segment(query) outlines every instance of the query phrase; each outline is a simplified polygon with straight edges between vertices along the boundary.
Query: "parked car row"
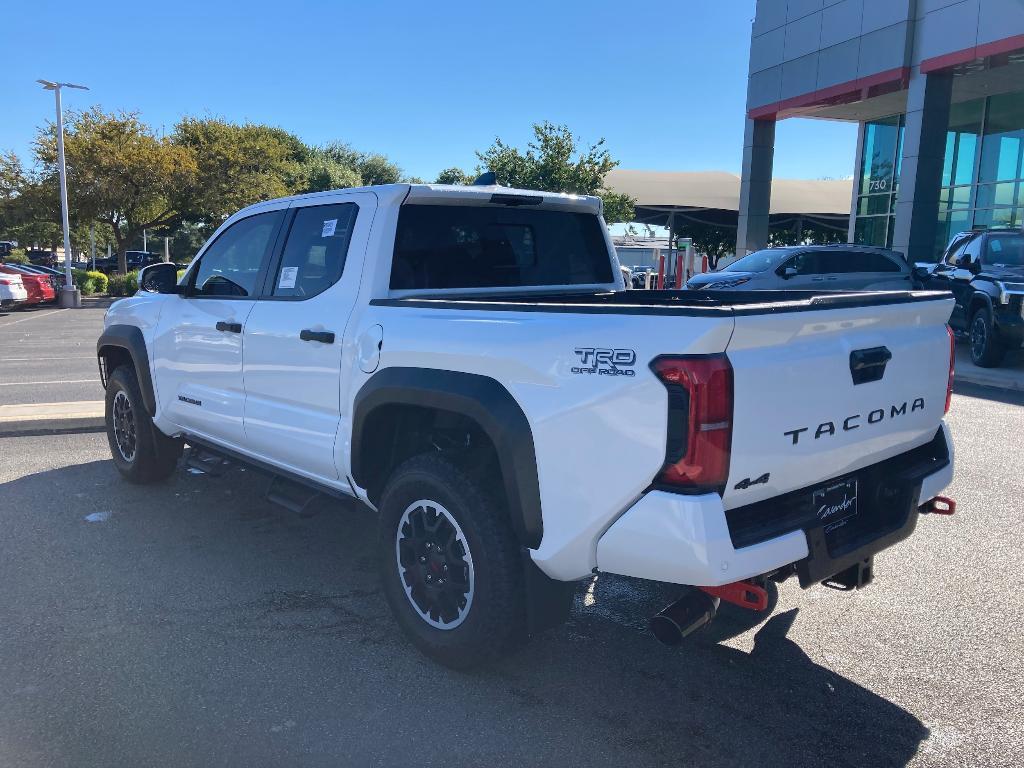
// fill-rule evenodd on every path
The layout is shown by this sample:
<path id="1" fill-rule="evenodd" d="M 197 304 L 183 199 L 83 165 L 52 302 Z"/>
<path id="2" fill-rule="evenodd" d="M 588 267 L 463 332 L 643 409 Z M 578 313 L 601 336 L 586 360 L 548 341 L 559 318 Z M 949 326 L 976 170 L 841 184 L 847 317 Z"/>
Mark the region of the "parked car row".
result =
<path id="1" fill-rule="evenodd" d="M 48 267 L 10 263 L 0 263 L 0 308 L 9 308 L 21 305 L 34 305 L 55 302 L 63 283 L 63 275 L 57 270 Z"/>

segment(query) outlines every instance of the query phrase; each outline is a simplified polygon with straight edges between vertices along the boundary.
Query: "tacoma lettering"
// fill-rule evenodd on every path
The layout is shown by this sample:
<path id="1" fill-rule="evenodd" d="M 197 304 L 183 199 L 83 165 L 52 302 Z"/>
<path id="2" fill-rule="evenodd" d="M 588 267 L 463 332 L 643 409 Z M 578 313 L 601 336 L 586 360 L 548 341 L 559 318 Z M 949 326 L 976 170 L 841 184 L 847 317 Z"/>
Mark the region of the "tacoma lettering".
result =
<path id="1" fill-rule="evenodd" d="M 835 436 L 837 432 L 836 422 L 828 421 L 819 424 L 814 430 L 814 440 L 829 436 Z M 863 425 L 859 422 L 863 415 L 858 413 L 850 415 L 841 420 L 842 431 L 847 432 L 858 429 Z M 878 408 L 868 412 L 866 419 L 869 425 L 879 424 L 886 418 L 886 409 Z M 892 404 L 889 409 L 889 420 L 908 413 L 908 403 L 904 402 L 900 404 Z M 803 427 L 786 431 L 782 434 L 791 439 L 793 446 L 798 444 L 802 433 L 810 431 L 811 427 Z M 925 402 L 924 398 L 919 397 L 910 402 L 909 409 L 911 413 L 925 408 Z"/>

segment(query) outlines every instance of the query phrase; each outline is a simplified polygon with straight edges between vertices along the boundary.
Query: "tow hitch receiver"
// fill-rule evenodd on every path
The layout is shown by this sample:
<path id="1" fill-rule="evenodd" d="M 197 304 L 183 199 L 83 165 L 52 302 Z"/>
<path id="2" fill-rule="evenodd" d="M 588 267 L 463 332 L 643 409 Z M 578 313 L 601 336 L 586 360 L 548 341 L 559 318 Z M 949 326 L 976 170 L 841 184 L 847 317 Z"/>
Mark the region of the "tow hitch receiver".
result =
<path id="1" fill-rule="evenodd" d="M 739 581 L 716 587 L 699 587 L 703 592 L 727 602 L 755 611 L 765 611 L 768 606 L 768 594 L 764 588 L 748 581 Z"/>
<path id="2" fill-rule="evenodd" d="M 923 514 L 932 513 L 936 514 L 951 515 L 955 513 L 956 507 L 956 503 L 953 499 L 942 496 L 938 496 L 923 504 L 918 510 Z"/>

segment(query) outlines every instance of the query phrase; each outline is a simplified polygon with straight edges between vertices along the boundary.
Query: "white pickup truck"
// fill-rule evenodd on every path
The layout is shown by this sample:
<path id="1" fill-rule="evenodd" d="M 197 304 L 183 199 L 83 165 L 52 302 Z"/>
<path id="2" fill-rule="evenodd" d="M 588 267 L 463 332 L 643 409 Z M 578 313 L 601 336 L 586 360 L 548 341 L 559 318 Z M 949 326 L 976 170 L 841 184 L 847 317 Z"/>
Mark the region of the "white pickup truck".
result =
<path id="1" fill-rule="evenodd" d="M 795 576 L 804 588 L 822 582 L 850 590 L 870 582 L 873 554 L 912 534 L 919 512 L 949 512 L 952 503 L 939 495 L 952 478 L 952 444 L 944 420 L 952 384 L 950 296 L 931 292 L 872 293 L 627 291 L 596 198 L 482 186 L 443 186 L 398 184 L 271 200 L 243 209 L 224 222 L 178 281 L 172 264 L 156 264 L 141 272 L 139 294 L 111 305 L 97 349 L 106 396 L 108 436 L 115 466 L 131 482 L 154 482 L 170 476 L 187 443 L 193 461 L 245 462 L 271 474 L 270 497 L 298 509 L 316 494 L 354 497 L 379 513 L 378 556 L 384 592 L 400 626 L 422 651 L 447 665 L 469 666 L 501 655 L 566 612 L 574 583 L 603 571 L 692 587 L 651 624 L 660 639 L 674 642 L 712 617 L 720 599 L 763 610 L 767 583 Z"/>

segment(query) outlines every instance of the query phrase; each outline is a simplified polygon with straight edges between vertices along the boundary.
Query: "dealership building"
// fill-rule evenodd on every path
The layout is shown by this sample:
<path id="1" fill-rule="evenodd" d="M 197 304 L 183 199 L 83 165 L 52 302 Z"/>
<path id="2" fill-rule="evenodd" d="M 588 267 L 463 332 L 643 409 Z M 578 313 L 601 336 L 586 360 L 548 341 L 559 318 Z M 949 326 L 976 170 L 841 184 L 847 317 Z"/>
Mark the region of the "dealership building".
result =
<path id="1" fill-rule="evenodd" d="M 850 242 L 889 246 L 905 253 L 910 261 L 932 261 L 952 233 L 975 227 L 1024 226 L 1024 0 L 758 0 L 752 31 L 745 134 L 737 229 L 737 254 L 766 246 L 770 221 L 775 122 L 788 117 L 808 117 L 856 122 L 859 126 L 848 232 Z"/>

